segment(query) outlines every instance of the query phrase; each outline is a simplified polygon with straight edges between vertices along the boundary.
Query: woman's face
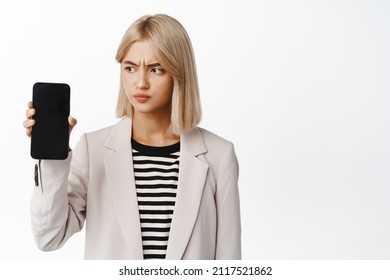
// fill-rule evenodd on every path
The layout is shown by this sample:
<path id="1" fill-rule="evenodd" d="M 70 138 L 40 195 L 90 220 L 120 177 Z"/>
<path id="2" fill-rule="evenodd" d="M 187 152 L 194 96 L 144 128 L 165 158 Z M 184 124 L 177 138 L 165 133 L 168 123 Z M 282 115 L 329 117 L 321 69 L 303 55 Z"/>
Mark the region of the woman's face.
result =
<path id="1" fill-rule="evenodd" d="M 138 113 L 161 114 L 170 114 L 171 110 L 171 103 L 173 88 L 173 77 L 162 68 L 155 56 L 151 44 L 147 41 L 139 41 L 132 44 L 121 64 L 121 78 L 127 97 L 134 109 L 134 114 Z"/>

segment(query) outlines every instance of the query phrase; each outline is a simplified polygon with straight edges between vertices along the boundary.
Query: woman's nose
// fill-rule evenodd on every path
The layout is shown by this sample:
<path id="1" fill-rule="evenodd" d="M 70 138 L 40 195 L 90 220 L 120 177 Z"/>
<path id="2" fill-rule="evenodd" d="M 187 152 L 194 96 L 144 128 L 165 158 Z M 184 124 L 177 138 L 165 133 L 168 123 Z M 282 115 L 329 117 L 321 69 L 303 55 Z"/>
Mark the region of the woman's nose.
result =
<path id="1" fill-rule="evenodd" d="M 150 86 L 145 71 L 142 70 L 138 72 L 137 83 L 137 89 L 144 90 L 144 89 L 148 89 Z"/>

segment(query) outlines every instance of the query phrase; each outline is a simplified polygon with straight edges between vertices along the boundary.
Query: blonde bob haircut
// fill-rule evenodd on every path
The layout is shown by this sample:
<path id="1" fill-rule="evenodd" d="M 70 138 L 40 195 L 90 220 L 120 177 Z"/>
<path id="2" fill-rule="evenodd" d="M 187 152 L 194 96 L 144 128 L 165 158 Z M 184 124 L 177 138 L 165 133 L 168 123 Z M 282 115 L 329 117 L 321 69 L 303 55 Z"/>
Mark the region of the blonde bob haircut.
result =
<path id="1" fill-rule="evenodd" d="M 171 131 L 176 134 L 190 131 L 198 125 L 201 119 L 201 109 L 198 84 L 195 61 L 191 42 L 189 36 L 183 26 L 175 19 L 167 15 L 161 14 L 151 15 L 147 15 L 140 18 L 131 25 L 125 33 L 117 50 L 116 59 L 117 63 L 122 63 L 123 59 L 134 42 L 146 40 L 152 45 L 156 57 L 161 66 L 173 77 L 174 82 L 171 107 Z M 128 99 L 121 80 L 117 104 L 116 113 L 119 118 L 126 116 L 133 117 L 133 108 Z"/>

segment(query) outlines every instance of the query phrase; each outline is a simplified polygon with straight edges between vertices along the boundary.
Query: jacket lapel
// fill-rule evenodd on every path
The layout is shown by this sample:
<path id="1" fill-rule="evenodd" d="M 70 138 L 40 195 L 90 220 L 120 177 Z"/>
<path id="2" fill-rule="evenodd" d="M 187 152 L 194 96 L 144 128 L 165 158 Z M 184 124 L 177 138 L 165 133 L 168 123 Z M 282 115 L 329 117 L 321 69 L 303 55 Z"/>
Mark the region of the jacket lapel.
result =
<path id="1" fill-rule="evenodd" d="M 143 254 L 141 232 L 138 203 L 135 185 L 132 159 L 131 136 L 131 118 L 123 118 L 118 124 L 114 126 L 105 143 L 105 147 L 109 149 L 108 153 L 104 160 L 109 185 L 112 190 L 110 193 L 118 221 L 123 235 L 129 248 L 130 253 L 134 259 L 143 259 Z M 208 165 L 197 158 L 198 155 L 207 152 L 201 133 L 197 128 L 189 132 L 181 135 L 181 143 L 178 188 L 174 212 L 172 220 L 167 250 L 166 259 L 181 259 L 188 243 L 195 223 L 208 170 Z"/>
<path id="2" fill-rule="evenodd" d="M 134 178 L 132 157 L 131 138 L 131 118 L 123 118 L 118 124 L 114 126 L 105 143 L 105 147 L 109 149 L 108 153 L 104 161 L 105 165 L 105 169 L 111 190 L 110 193 L 116 214 L 121 230 L 129 248 L 130 255 L 131 253 L 134 259 L 143 259 L 142 243 L 138 205 Z"/>
<path id="3" fill-rule="evenodd" d="M 195 224 L 208 169 L 208 165 L 197 158 L 197 156 L 207 151 L 200 130 L 197 128 L 192 131 L 181 135 L 181 144 L 180 157 L 179 174 L 177 194 L 174 212 L 171 225 L 170 233 L 167 250 L 166 259 L 181 259 L 191 236 L 192 230 Z"/>

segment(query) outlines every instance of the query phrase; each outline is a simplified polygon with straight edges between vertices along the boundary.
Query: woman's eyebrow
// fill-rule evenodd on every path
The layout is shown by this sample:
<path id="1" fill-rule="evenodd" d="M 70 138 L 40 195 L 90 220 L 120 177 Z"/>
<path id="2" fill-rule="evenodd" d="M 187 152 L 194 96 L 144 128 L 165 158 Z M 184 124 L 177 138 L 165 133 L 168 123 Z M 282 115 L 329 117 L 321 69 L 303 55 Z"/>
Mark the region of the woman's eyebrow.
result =
<path id="1" fill-rule="evenodd" d="M 123 64 L 135 66 L 140 66 L 135 63 L 131 61 L 127 60 L 122 62 L 124 63 Z M 145 66 L 147 67 L 154 67 L 161 66 L 160 63 L 156 63 L 158 62 L 154 63 L 152 63 Z"/>
<path id="2" fill-rule="evenodd" d="M 160 63 L 154 63 L 146 65 L 148 67 L 156 67 L 161 66 Z"/>
<path id="3" fill-rule="evenodd" d="M 128 65 L 135 66 L 139 66 L 137 64 L 131 61 L 127 60 L 125 61 L 124 61 L 121 63 Z"/>

